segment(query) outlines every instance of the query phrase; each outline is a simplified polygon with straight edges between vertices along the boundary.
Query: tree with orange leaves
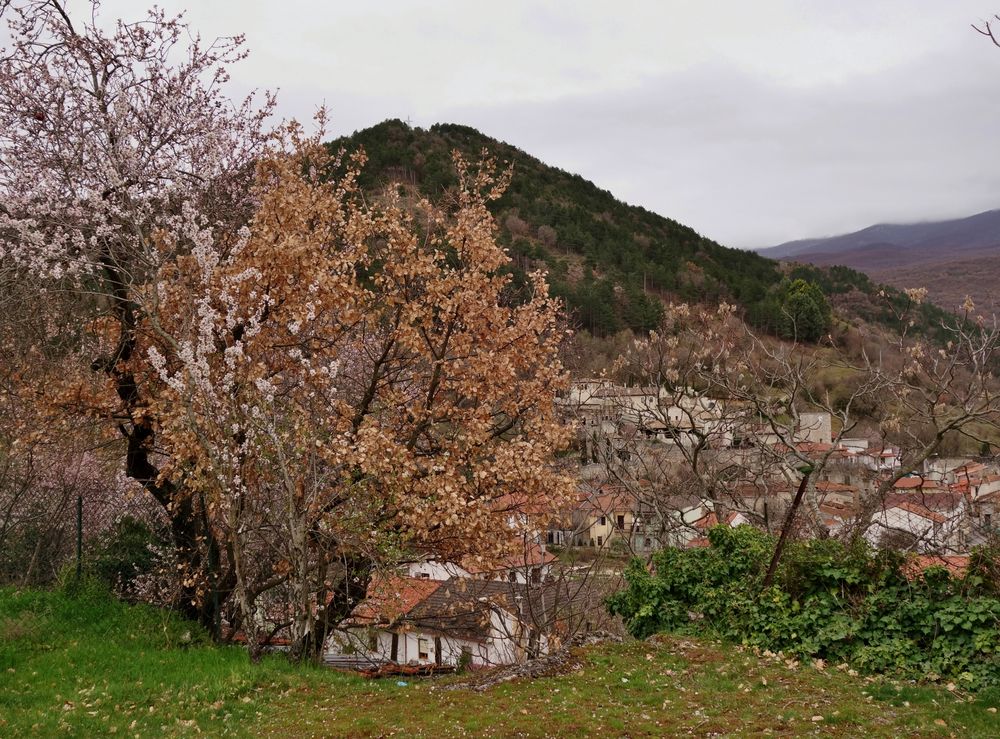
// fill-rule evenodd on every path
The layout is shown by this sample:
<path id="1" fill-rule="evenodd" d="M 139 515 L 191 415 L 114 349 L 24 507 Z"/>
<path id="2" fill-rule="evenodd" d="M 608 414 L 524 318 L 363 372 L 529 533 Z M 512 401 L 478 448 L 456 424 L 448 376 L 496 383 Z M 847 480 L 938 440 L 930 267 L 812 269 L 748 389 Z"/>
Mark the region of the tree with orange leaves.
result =
<path id="1" fill-rule="evenodd" d="M 236 576 L 242 628 L 253 650 L 263 620 L 257 615 L 265 602 L 284 616 L 266 619 L 273 628 L 288 624 L 294 654 L 315 653 L 323 644 L 327 628 L 347 616 L 364 594 L 373 569 L 425 553 L 440 559 L 497 559 L 514 543 L 510 511 L 493 503 L 513 495 L 537 508 L 570 494 L 571 483 L 553 467 L 553 455 L 568 441 L 552 400 L 567 378 L 556 354 L 562 337 L 558 307 L 540 274 L 533 277 L 531 296 L 521 304 L 508 303 L 507 253 L 494 240 L 495 224 L 486 204 L 503 194 L 510 172 L 497 173 L 487 157 L 475 168 L 455 155 L 461 183 L 449 206 L 403 201 L 392 191 L 369 203 L 355 183 L 364 156 L 331 156 L 316 138 L 304 139 L 293 126 L 287 153 L 278 152 L 258 163 L 257 209 L 251 226 L 218 249 L 212 242 L 171 264 L 157 277 L 158 310 L 148 316 L 134 361 L 136 375 L 156 374 L 161 388 L 151 408 L 170 459 L 164 474 L 204 496 L 218 537 L 227 542 Z M 176 247 L 165 234 L 160 248 L 173 254 Z"/>
<path id="2" fill-rule="evenodd" d="M 118 22 L 110 32 L 96 21 L 98 5 L 77 17 L 58 0 L 25 0 L 0 6 L 12 40 L 0 55 L 0 275 L 25 288 L 17 310 L 47 310 L 40 346 L 60 348 L 39 371 L 37 402 L 62 412 L 68 425 L 87 417 L 103 430 L 103 442 L 168 517 L 181 580 L 180 607 L 209 625 L 225 610 L 253 643 L 263 622 L 288 623 L 298 654 L 318 650 L 325 630 L 362 595 L 372 567 L 416 553 L 494 557 L 504 547 L 507 518 L 491 508 L 490 500 L 514 491 L 535 498 L 560 495 L 568 484 L 549 464 L 564 435 L 552 411 L 552 397 L 565 378 L 555 352 L 562 333 L 540 274 L 526 303 L 508 304 L 507 255 L 496 243 L 487 201 L 502 191 L 508 177 L 459 163 L 464 182 L 447 207 L 385 199 L 368 204 L 356 187 L 360 158 L 334 160 L 316 139 L 303 140 L 294 131 L 280 144 L 266 126 L 274 100 L 232 102 L 221 91 L 229 66 L 245 56 L 241 37 L 203 43 L 182 20 L 155 9 L 139 22 Z M 261 619 L 261 609 L 276 603 L 284 616 Z M 36 431 L 55 438 L 65 426 L 51 425 Z"/>

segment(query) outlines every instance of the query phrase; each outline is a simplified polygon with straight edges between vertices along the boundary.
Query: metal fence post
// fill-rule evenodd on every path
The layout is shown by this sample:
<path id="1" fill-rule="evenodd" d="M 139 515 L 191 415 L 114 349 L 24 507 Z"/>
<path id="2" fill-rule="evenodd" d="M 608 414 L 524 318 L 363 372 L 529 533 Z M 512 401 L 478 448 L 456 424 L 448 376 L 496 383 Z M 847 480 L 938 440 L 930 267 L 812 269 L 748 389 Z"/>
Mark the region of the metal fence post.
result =
<path id="1" fill-rule="evenodd" d="M 77 558 L 76 577 L 79 582 L 82 576 L 82 551 L 83 529 L 83 505 L 82 494 L 78 494 L 77 499 Z"/>

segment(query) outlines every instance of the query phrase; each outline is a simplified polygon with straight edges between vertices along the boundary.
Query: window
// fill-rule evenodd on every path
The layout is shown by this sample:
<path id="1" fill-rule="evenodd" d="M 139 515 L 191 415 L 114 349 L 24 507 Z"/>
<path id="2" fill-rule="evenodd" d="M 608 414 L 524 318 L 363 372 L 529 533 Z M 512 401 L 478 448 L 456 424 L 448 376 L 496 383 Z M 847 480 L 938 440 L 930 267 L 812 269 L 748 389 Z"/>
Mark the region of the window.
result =
<path id="1" fill-rule="evenodd" d="M 648 549 L 651 548 L 651 539 L 649 538 L 645 538 L 644 541 L 644 548 Z"/>
<path id="2" fill-rule="evenodd" d="M 606 525 L 606 518 L 605 516 L 601 516 L 599 520 L 599 525 L 604 526 Z"/>
<path id="3" fill-rule="evenodd" d="M 418 638 L 418 658 L 422 660 L 429 659 L 430 644 L 428 639 Z"/>
<path id="4" fill-rule="evenodd" d="M 599 547 L 603 546 L 603 537 L 598 535 L 597 540 L 597 546 Z"/>
<path id="5" fill-rule="evenodd" d="M 536 584 L 541 582 L 541 569 L 536 567 L 531 570 L 531 582 Z"/>
<path id="6" fill-rule="evenodd" d="M 617 526 L 619 530 L 623 530 L 625 526 L 625 515 L 617 515 Z"/>
<path id="7" fill-rule="evenodd" d="M 417 575 L 418 578 L 423 579 L 428 579 L 430 578 L 430 574 L 426 572 L 419 572 Z"/>
<path id="8" fill-rule="evenodd" d="M 987 512 L 984 516 L 984 525 L 988 528 L 992 528 L 992 514 Z"/>

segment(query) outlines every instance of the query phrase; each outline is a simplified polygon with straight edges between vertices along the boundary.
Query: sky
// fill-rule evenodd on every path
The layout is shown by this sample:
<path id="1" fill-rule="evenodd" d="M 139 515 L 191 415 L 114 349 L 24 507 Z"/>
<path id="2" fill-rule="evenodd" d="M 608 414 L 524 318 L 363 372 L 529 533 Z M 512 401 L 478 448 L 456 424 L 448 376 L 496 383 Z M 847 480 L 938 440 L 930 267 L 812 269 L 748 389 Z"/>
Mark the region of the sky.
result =
<path id="1" fill-rule="evenodd" d="M 331 136 L 349 133 L 392 117 L 423 127 L 442 121 L 471 125 L 558 167 L 580 174 L 622 199 L 675 219 L 724 244 L 739 247 L 769 246 L 792 239 L 848 232 L 878 222 L 909 222 L 962 216 L 1000 207 L 1000 50 L 970 27 L 1000 9 L 998 0 L 560 0 L 158 0 L 166 11 L 186 10 L 189 23 L 205 37 L 245 33 L 251 57 L 231 69 L 234 95 L 255 88 L 278 88 L 280 115 L 308 120 L 321 102 L 331 110 Z M 135 18 L 143 6 L 141 0 L 104 0 L 103 16 Z"/>

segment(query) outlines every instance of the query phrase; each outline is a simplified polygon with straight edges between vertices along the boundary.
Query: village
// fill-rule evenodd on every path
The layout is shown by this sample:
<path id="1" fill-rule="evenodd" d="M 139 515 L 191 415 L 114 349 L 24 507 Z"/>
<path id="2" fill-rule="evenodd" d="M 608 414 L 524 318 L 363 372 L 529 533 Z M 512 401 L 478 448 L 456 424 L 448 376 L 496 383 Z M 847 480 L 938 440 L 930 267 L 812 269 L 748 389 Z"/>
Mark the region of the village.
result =
<path id="1" fill-rule="evenodd" d="M 524 501 L 501 499 L 495 504 L 508 513 L 515 554 L 488 570 L 467 562 L 417 561 L 373 580 L 367 598 L 328 640 L 327 664 L 366 670 L 392 664 L 439 669 L 509 665 L 537 657 L 590 630 L 611 627 L 602 600 L 619 583 L 623 567 L 632 556 L 645 559 L 662 547 L 708 547 L 707 533 L 713 526 L 753 526 L 773 533 L 780 530 L 801 477 L 802 458 L 815 461 L 796 526 L 799 537 L 860 537 L 873 547 L 888 547 L 908 553 L 914 573 L 936 563 L 959 575 L 967 568 L 970 550 L 997 537 L 996 516 L 1000 495 L 1000 466 L 992 459 L 934 456 L 911 473 L 901 474 L 901 449 L 866 438 L 835 433 L 830 412 L 800 412 L 793 423 L 768 423 L 694 391 L 620 385 L 604 379 L 576 381 L 559 401 L 563 415 L 578 428 L 574 469 L 579 494 L 561 510 L 541 510 Z M 700 444 L 714 485 L 710 491 L 691 484 L 690 449 Z M 720 465 L 731 473 L 717 476 Z"/>
<path id="2" fill-rule="evenodd" d="M 989 166 L 1000 102 L 990 89 L 1000 60 L 1000 9 L 972 3 L 758 3 L 310 3 L 77 0 L 0 0 L 0 736 L 803 736 L 1000 736 L 1000 183 Z"/>

